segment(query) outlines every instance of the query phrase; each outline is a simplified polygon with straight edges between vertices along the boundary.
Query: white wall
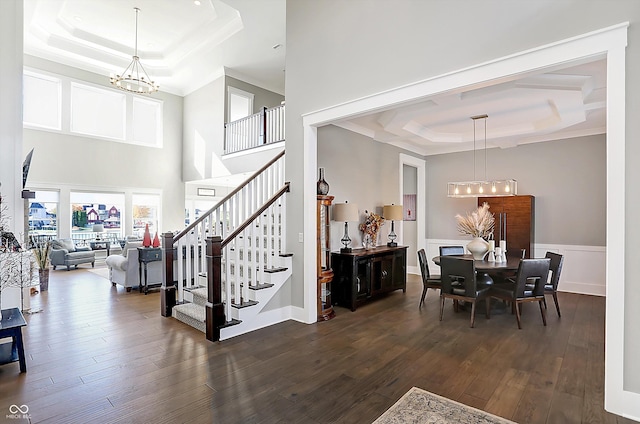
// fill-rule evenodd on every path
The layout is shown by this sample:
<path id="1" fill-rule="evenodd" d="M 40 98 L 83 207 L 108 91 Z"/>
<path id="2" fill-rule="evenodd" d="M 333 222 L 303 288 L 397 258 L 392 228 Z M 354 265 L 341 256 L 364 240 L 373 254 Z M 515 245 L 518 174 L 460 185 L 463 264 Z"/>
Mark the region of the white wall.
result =
<path id="1" fill-rule="evenodd" d="M 24 129 L 24 154 L 34 147 L 34 153 L 27 186 L 59 190 L 62 186 L 74 190 L 83 190 L 117 192 L 128 190 L 139 192 L 161 192 L 164 200 L 162 210 L 162 231 L 170 231 L 184 228 L 184 186 L 181 176 L 182 134 L 182 120 L 183 102 L 181 97 L 158 91 L 152 97 L 163 100 L 163 148 L 155 148 L 35 129 Z M 95 74 L 49 61 L 24 55 L 25 66 L 46 71 L 110 88 L 108 76 Z"/>
<path id="2" fill-rule="evenodd" d="M 626 93 L 636 93 L 640 87 L 640 32 L 633 30 L 640 21 L 640 2 L 628 0 L 586 2 L 579 0 L 516 2 L 506 0 L 435 2 L 362 0 L 357 2 L 299 0 L 287 3 L 287 39 L 296 41 L 287 45 L 287 179 L 305 182 L 305 186 L 288 198 L 291 211 L 308 208 L 303 190 L 313 190 L 310 180 L 311 170 L 304 169 L 303 158 L 315 163 L 316 157 L 299 141 L 315 136 L 314 126 L 304 127 L 302 116 L 360 98 L 469 67 L 629 21 L 628 43 L 625 52 L 615 51 L 615 60 L 625 53 Z M 640 339 L 636 337 L 640 326 L 640 310 L 634 306 L 640 302 L 640 288 L 630 276 L 616 293 L 624 293 L 623 338 L 617 339 L 616 346 L 608 346 L 608 352 L 624 359 L 617 368 L 606 371 L 620 377 L 608 389 L 624 387 L 625 402 L 616 401 L 615 396 L 607 398 L 619 414 L 635 409 L 640 393 L 640 363 L 632 358 L 640 357 Z M 639 105 L 628 95 L 623 119 L 626 157 L 626 195 L 620 208 L 624 208 L 626 239 L 620 275 L 634 275 L 634 250 L 631 240 L 639 239 L 640 227 L 633 218 L 640 215 L 640 201 L 633 189 L 640 181 L 640 168 L 632 165 L 640 153 L 640 144 L 633 142 L 640 138 Z M 292 241 L 297 233 L 306 229 L 304 216 L 292 216 L 288 233 Z M 304 257 L 296 261 L 293 282 L 304 286 Z M 322 125 L 322 115 L 317 113 L 313 125 Z M 295 254 L 302 254 L 302 246 L 298 245 Z M 620 132 L 616 132 L 616 140 L 620 140 Z"/>
<path id="3" fill-rule="evenodd" d="M 20 196 L 22 185 L 22 162 L 24 158 L 22 148 L 22 55 L 23 33 L 23 0 L 18 0 L 0 1 L 0 153 L 0 193 L 10 218 L 6 231 L 10 231 L 19 236 L 23 231 L 23 201 Z M 20 290 L 11 288 L 2 291 L 0 308 L 20 307 Z"/>

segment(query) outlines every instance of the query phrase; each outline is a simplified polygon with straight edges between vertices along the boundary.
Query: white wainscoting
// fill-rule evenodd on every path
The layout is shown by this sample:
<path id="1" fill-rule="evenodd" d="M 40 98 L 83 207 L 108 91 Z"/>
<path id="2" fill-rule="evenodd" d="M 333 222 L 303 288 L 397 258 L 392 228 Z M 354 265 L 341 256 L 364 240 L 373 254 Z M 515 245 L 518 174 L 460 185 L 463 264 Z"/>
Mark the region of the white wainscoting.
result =
<path id="1" fill-rule="evenodd" d="M 558 253 L 564 255 L 564 262 L 558 289 L 560 291 L 601 296 L 606 296 L 606 269 L 605 265 L 606 255 L 606 246 L 589 246 L 546 244 L 536 243 L 534 249 L 534 257 L 539 258 L 544 257 L 547 251 Z M 428 260 L 439 255 L 439 246 L 456 245 L 466 245 L 470 240 L 450 239 L 426 239 L 425 243 Z M 429 269 L 432 274 L 440 274 L 440 268 L 430 260 Z"/>

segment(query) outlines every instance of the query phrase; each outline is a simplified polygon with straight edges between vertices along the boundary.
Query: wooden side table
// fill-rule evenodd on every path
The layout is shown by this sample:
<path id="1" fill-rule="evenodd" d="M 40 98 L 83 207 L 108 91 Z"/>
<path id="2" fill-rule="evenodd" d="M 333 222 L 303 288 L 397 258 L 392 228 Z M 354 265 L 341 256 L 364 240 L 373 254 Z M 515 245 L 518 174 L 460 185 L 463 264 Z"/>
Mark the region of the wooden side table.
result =
<path id="1" fill-rule="evenodd" d="M 148 292 L 147 275 L 147 264 L 151 262 L 162 261 L 162 249 L 158 247 L 159 248 L 148 247 L 150 248 L 140 247 L 137 248 L 138 252 L 139 267 L 140 285 L 140 292 L 144 292 L 145 296 Z M 142 270 L 144 264 L 144 281 L 143 278 L 143 272 Z"/>
<path id="2" fill-rule="evenodd" d="M 21 328 L 27 324 L 19 308 L 9 308 L 1 311 L 0 328 L 0 338 L 11 337 L 13 342 L 0 345 L 0 365 L 18 361 L 20 362 L 20 373 L 26 372 L 26 362 L 22 335 Z"/>

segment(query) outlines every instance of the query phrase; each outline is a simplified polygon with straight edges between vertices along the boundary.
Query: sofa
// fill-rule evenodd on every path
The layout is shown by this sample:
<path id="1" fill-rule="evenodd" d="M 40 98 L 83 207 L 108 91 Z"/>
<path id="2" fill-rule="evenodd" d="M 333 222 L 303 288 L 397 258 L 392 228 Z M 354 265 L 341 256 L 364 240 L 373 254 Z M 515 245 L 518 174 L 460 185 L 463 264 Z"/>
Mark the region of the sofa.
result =
<path id="1" fill-rule="evenodd" d="M 91 263 L 93 268 L 95 264 L 95 253 L 89 246 L 76 246 L 72 239 L 56 239 L 51 241 L 51 245 L 50 260 L 54 270 L 59 266 L 66 266 L 69 271 L 73 265 L 75 269 L 80 264 L 87 263 Z"/>
<path id="2" fill-rule="evenodd" d="M 105 262 L 109 270 L 109 278 L 113 286 L 117 284 L 125 287 L 126 291 L 130 292 L 132 287 L 140 287 L 140 281 L 138 251 L 138 247 L 142 247 L 142 241 L 126 241 L 121 254 L 114 254 L 110 255 L 106 258 Z M 162 261 L 152 262 L 147 264 L 147 281 L 148 285 L 158 284 L 162 282 Z"/>

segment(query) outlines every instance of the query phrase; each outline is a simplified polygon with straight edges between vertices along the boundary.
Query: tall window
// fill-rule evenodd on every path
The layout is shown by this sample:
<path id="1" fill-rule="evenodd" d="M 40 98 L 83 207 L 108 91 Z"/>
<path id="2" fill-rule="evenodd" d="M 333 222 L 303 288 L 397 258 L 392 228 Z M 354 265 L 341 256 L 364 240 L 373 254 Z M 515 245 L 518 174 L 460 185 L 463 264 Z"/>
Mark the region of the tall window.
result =
<path id="1" fill-rule="evenodd" d="M 159 221 L 160 201 L 160 196 L 152 194 L 135 194 L 132 196 L 133 220 L 134 233 L 139 236 L 142 236 L 147 225 L 148 225 L 152 237 L 159 231 L 160 225 Z"/>
<path id="2" fill-rule="evenodd" d="M 45 240 L 57 238 L 58 234 L 58 223 L 57 219 L 59 202 L 59 193 L 54 191 L 35 191 L 35 198 L 30 199 L 28 219 L 29 221 L 29 236 L 38 239 Z"/>
<path id="3" fill-rule="evenodd" d="M 23 107 L 23 121 L 25 126 L 55 130 L 62 130 L 61 110 L 62 94 L 62 84 L 61 79 L 45 75 L 25 71 L 23 81 L 23 94 L 25 101 Z"/>
<path id="4" fill-rule="evenodd" d="M 253 114 L 253 106 L 254 94 L 238 89 L 234 87 L 228 86 L 228 122 L 232 122 Z"/>
<path id="5" fill-rule="evenodd" d="M 103 89 L 71 82 L 71 113 L 70 132 L 93 136 L 111 138 L 119 140 L 125 140 L 126 110 L 126 98 L 124 93 L 116 92 L 112 90 Z"/>
<path id="6" fill-rule="evenodd" d="M 72 237 L 77 241 L 99 238 L 110 239 L 114 241 L 123 237 L 123 224 L 121 221 L 124 216 L 124 194 L 116 193 L 76 192 L 71 192 L 70 197 L 71 203 Z"/>

